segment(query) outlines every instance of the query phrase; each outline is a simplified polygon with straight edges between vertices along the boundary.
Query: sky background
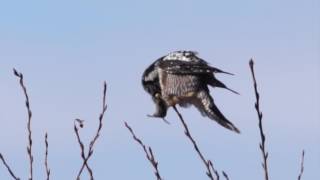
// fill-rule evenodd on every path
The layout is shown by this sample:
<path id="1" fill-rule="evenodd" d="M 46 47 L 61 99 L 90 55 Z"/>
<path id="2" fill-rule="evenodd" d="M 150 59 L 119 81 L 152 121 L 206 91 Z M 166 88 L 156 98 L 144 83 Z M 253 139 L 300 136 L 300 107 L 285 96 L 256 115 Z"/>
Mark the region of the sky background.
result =
<path id="1" fill-rule="evenodd" d="M 154 179 L 153 170 L 146 159 L 141 148 L 134 141 L 122 122 L 127 121 L 146 144 L 151 146 L 158 161 L 161 175 L 167 180 L 189 179 L 207 179 L 203 165 L 188 139 L 184 137 L 183 129 L 174 111 L 170 109 L 166 119 L 172 123 L 168 125 L 157 119 L 149 118 L 145 115 L 154 113 L 154 106 L 149 95 L 145 93 L 141 85 L 141 75 L 145 68 L 159 57 L 176 50 L 194 50 L 200 52 L 200 57 L 208 61 L 211 65 L 236 74 L 235 76 L 217 75 L 225 84 L 241 93 L 240 97 L 222 89 L 210 89 L 216 104 L 221 110 L 241 131 L 240 135 L 228 131 L 207 118 L 202 117 L 194 107 L 183 109 L 179 108 L 205 156 L 213 161 L 216 169 L 226 171 L 231 179 L 263 179 L 263 171 L 261 167 L 261 153 L 257 147 L 260 141 L 257 116 L 254 107 L 254 95 L 251 76 L 248 64 L 250 58 L 254 58 L 259 90 L 261 94 L 261 108 L 264 114 L 264 126 L 267 137 L 267 148 L 269 152 L 270 179 L 296 179 L 299 172 L 302 148 L 306 150 L 304 180 L 320 179 L 320 63 L 320 2 L 315 0 L 280 0 L 258 1 L 250 0 L 234 1 L 198 0 L 157 1 L 141 0 L 133 1 L 69 0 L 42 1 L 38 0 L 20 1 L 0 1 L 0 149 L 16 174 L 23 179 L 28 178 L 28 157 L 26 153 L 27 139 L 26 133 L 27 116 L 24 104 L 24 97 L 17 79 L 12 72 L 13 67 L 23 73 L 30 98 L 33 115 L 32 124 L 35 180 L 45 178 L 44 161 L 44 133 L 49 132 L 49 164 L 52 174 L 52 179 L 74 180 L 82 162 L 79 148 L 73 129 L 74 118 L 85 119 L 85 128 L 80 130 L 83 140 L 88 144 L 98 126 L 98 116 L 101 110 L 102 87 L 104 79 L 108 84 L 107 100 L 108 106 L 101 135 L 95 147 L 94 154 L 89 162 L 94 171 L 95 178 L 99 180 L 110 179 L 118 180 L 131 179 Z M 11 179 L 4 166 L 0 164 L 0 179 Z M 85 172 L 82 179 L 89 178 Z"/>

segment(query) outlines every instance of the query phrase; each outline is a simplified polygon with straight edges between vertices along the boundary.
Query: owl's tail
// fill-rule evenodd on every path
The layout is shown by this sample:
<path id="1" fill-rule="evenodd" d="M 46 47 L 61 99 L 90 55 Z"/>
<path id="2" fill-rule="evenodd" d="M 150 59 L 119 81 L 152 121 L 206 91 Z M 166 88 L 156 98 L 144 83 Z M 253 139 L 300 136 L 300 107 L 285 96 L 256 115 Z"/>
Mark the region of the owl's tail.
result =
<path id="1" fill-rule="evenodd" d="M 200 101 L 201 102 L 197 105 L 196 103 L 195 105 L 200 111 L 203 115 L 207 116 L 211 119 L 216 121 L 217 123 L 226 128 L 237 133 L 240 133 L 240 130 L 227 119 L 220 111 L 216 106 L 212 98 L 209 93 L 210 92 L 202 91 L 198 94 L 198 98 Z"/>

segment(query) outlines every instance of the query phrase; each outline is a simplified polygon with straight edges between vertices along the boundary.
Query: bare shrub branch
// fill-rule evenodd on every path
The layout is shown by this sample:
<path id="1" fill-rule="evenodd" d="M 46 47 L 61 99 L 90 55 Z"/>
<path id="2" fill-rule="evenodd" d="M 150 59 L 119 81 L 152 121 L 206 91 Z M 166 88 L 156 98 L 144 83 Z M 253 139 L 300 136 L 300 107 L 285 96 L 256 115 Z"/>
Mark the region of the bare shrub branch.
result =
<path id="1" fill-rule="evenodd" d="M 304 162 L 305 152 L 303 149 L 302 153 L 301 162 L 300 172 L 298 178 L 298 180 L 301 180 L 304 170 Z"/>
<path id="2" fill-rule="evenodd" d="M 13 69 L 14 73 L 14 75 L 18 77 L 19 79 L 20 85 L 22 89 L 25 96 L 26 102 L 25 100 L 25 105 L 27 109 L 28 115 L 27 129 L 28 131 L 28 142 L 27 151 L 29 158 L 29 162 L 30 170 L 29 168 L 30 175 L 29 180 L 32 180 L 33 178 L 33 163 L 32 146 L 32 136 L 31 125 L 32 111 L 31 111 L 29 98 L 26 87 L 24 84 L 23 78 L 23 74 L 18 72 L 16 69 Z"/>
<path id="3" fill-rule="evenodd" d="M 213 175 L 213 173 L 215 174 L 216 178 L 216 180 L 219 180 L 220 178 L 218 171 L 215 169 L 211 161 L 212 160 L 207 160 L 203 155 L 200 150 L 196 142 L 191 135 L 189 129 L 182 116 L 175 106 L 173 106 L 174 109 L 177 114 L 178 115 L 181 122 L 182 123 L 185 130 L 185 134 L 187 138 L 191 141 L 194 147 L 194 148 L 203 162 L 207 170 L 206 173 L 208 177 L 212 180 L 214 180 L 215 179 Z"/>
<path id="4" fill-rule="evenodd" d="M 12 177 L 12 178 L 16 180 L 20 180 L 20 178 L 19 178 L 15 175 L 10 167 L 5 160 L 2 154 L 0 152 L 0 158 L 2 161 L 4 165 L 5 166 Z"/>
<path id="5" fill-rule="evenodd" d="M 94 150 L 95 149 L 93 149 L 96 142 L 100 135 L 101 130 L 103 126 L 103 118 L 105 113 L 107 109 L 106 98 L 107 85 L 106 82 L 104 82 L 103 87 L 103 92 L 102 107 L 102 111 L 99 116 L 99 125 L 97 129 L 96 133 L 94 137 L 91 141 L 89 145 L 89 147 L 87 155 L 85 155 L 84 150 L 84 145 L 81 141 L 78 129 L 75 123 L 74 128 L 78 141 L 78 142 L 81 148 L 81 156 L 83 160 L 83 163 L 78 173 L 77 178 L 78 179 L 80 179 L 80 177 L 85 167 L 86 167 L 90 175 L 90 179 L 93 180 L 93 175 L 92 168 L 91 170 L 87 163 L 87 162 L 92 155 Z M 80 124 L 80 127 L 84 127 L 83 126 L 82 122 L 78 124 Z M 76 121 L 78 121 L 79 122 L 77 118 Z"/>
<path id="6" fill-rule="evenodd" d="M 46 180 L 49 180 L 50 178 L 50 173 L 51 173 L 49 168 L 48 165 L 48 134 L 46 131 L 45 136 L 45 162 L 44 162 L 46 173 Z"/>
<path id="7" fill-rule="evenodd" d="M 263 115 L 260 109 L 260 96 L 257 88 L 257 84 L 254 71 L 254 62 L 252 58 L 249 63 L 253 80 L 253 83 L 256 100 L 255 107 L 258 116 L 259 122 L 259 129 L 261 140 L 260 144 L 259 145 L 260 151 L 261 149 L 263 159 L 262 166 L 264 170 L 265 180 L 267 180 L 269 179 L 268 170 L 268 153 L 265 146 L 266 138 L 265 134 L 263 130 L 263 122 L 262 124 Z"/>
<path id="8" fill-rule="evenodd" d="M 135 134 L 132 129 L 127 123 L 126 121 L 125 123 L 125 127 L 129 130 L 132 135 L 134 140 L 142 147 L 145 153 L 146 157 L 153 167 L 155 171 L 154 173 L 156 177 L 157 180 L 162 180 L 161 176 L 160 175 L 158 167 L 158 163 L 155 159 L 153 152 L 150 146 L 148 147 L 145 145 L 144 144 L 141 139 L 138 138 Z"/>

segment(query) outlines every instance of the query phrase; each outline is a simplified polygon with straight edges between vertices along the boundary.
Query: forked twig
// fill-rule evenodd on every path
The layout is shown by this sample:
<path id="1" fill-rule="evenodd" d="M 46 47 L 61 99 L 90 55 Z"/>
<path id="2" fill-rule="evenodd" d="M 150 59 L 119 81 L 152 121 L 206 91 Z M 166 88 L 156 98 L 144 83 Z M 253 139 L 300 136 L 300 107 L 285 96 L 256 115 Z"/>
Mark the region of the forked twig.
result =
<path id="1" fill-rule="evenodd" d="M 82 160 L 83 158 L 83 162 L 89 173 L 91 177 L 92 180 L 93 178 L 93 174 L 92 170 L 89 166 L 86 159 L 84 144 L 81 140 L 78 127 L 77 128 L 76 122 L 77 122 L 79 121 L 75 121 L 74 125 L 74 129 L 77 139 L 78 143 L 80 147 L 81 155 Z M 80 175 L 81 177 L 82 169 L 78 174 L 76 179 L 79 180 L 80 180 Z M 82 124 L 78 125 L 80 126 L 80 127 L 84 125 Z"/>
<path id="2" fill-rule="evenodd" d="M 84 167 L 87 167 L 88 170 L 90 175 L 90 179 L 93 180 L 93 173 L 91 169 L 89 167 L 87 163 L 87 162 L 92 155 L 93 153 L 94 144 L 95 144 L 100 135 L 100 132 L 102 128 L 103 124 L 103 118 L 105 113 L 107 109 L 106 98 L 107 85 L 105 81 L 103 87 L 103 94 L 102 107 L 102 111 L 99 116 L 99 125 L 98 127 L 95 135 L 91 142 L 90 141 L 88 152 L 86 156 L 84 153 L 84 146 L 80 139 L 78 129 L 75 124 L 74 129 L 75 131 L 77 136 L 78 142 L 81 148 L 81 154 L 83 161 L 83 163 L 78 173 L 77 178 L 78 179 L 80 179 L 80 177 L 83 171 Z M 80 124 L 80 127 L 84 125 Z"/>
<path id="3" fill-rule="evenodd" d="M 256 99 L 255 108 L 257 112 L 259 121 L 259 130 L 261 139 L 261 143 L 259 145 L 260 149 L 262 153 L 263 161 L 262 166 L 264 170 L 265 180 L 267 180 L 269 179 L 268 170 L 268 153 L 265 146 L 266 138 L 266 137 L 263 130 L 263 122 L 262 124 L 263 115 L 261 111 L 260 110 L 260 96 L 257 88 L 257 84 L 254 71 L 254 63 L 252 58 L 249 63 L 253 80 L 254 90 Z"/>
<path id="4" fill-rule="evenodd" d="M 48 165 L 48 135 L 46 132 L 45 137 L 45 162 L 44 162 L 46 173 L 46 180 L 49 180 L 50 178 L 50 173 L 51 173 L 49 168 Z"/>
<path id="5" fill-rule="evenodd" d="M 20 85 L 22 89 L 25 96 L 26 102 L 25 100 L 25 105 L 27 109 L 28 115 L 27 129 L 28 131 L 28 141 L 27 152 L 29 157 L 30 175 L 29 180 L 32 180 L 33 178 L 33 163 L 32 146 L 32 137 L 31 124 L 32 112 L 30 107 L 29 96 L 28 96 L 26 87 L 24 84 L 23 78 L 23 74 L 18 72 L 16 69 L 13 69 L 14 75 L 18 77 L 19 79 Z"/>
<path id="6" fill-rule="evenodd" d="M 173 108 L 179 117 L 180 120 L 183 125 L 185 130 L 185 134 L 192 143 L 194 147 L 194 148 L 203 162 L 207 170 L 206 175 L 212 180 L 214 180 L 215 179 L 213 175 L 213 173 L 215 174 L 216 178 L 216 180 L 219 180 L 220 178 L 218 171 L 215 169 L 211 161 L 206 159 L 201 152 L 196 142 L 191 135 L 189 129 L 182 116 L 175 106 L 173 106 Z"/>
<path id="7" fill-rule="evenodd" d="M 2 154 L 0 152 L 0 158 L 2 161 L 4 165 L 5 166 L 12 177 L 12 178 L 16 180 L 20 180 L 20 178 L 15 175 L 10 167 L 5 160 Z"/>
<path id="8" fill-rule="evenodd" d="M 145 153 L 146 157 L 153 167 L 155 171 L 154 173 L 157 179 L 158 180 L 162 180 L 162 179 L 159 172 L 158 166 L 158 162 L 156 161 L 152 150 L 151 147 L 147 147 L 135 134 L 132 129 L 127 123 L 126 121 L 125 123 L 125 127 L 129 130 L 132 135 L 134 140 L 139 144 L 140 144 L 143 149 Z"/>
<path id="9" fill-rule="evenodd" d="M 298 178 L 298 180 L 301 180 L 304 170 L 304 162 L 305 152 L 303 149 L 302 153 L 301 162 L 300 172 Z"/>

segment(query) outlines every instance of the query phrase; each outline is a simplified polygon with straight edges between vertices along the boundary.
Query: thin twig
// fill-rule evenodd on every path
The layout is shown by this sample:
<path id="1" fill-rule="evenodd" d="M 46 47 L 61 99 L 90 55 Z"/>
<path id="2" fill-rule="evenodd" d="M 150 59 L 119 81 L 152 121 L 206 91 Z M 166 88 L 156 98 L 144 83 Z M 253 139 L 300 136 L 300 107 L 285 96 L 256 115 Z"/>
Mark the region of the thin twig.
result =
<path id="1" fill-rule="evenodd" d="M 103 94 L 102 107 L 102 111 L 99 116 L 99 125 L 98 127 L 95 135 L 91 142 L 90 141 L 88 152 L 86 156 L 84 156 L 83 161 L 83 163 L 80 169 L 78 174 L 77 179 L 80 179 L 80 177 L 83 171 L 84 167 L 87 167 L 88 170 L 90 175 L 90 179 L 93 180 L 93 174 L 88 165 L 87 162 L 92 155 L 93 153 L 94 144 L 95 144 L 100 135 L 100 132 L 102 128 L 103 124 L 103 118 L 105 113 L 107 109 L 106 98 L 107 85 L 105 81 L 103 87 Z M 79 144 L 81 145 L 79 139 L 80 141 L 80 136 L 79 136 L 77 127 L 75 125 L 75 128 L 74 128 L 77 135 Z M 83 142 L 82 145 L 83 147 Z"/>
<path id="2" fill-rule="evenodd" d="M 50 178 L 50 173 L 51 173 L 49 168 L 48 165 L 48 135 L 46 131 L 45 138 L 45 160 L 44 164 L 45 164 L 46 175 L 46 179 L 49 180 Z"/>
<path id="3" fill-rule="evenodd" d="M 304 162 L 305 152 L 303 149 L 302 153 L 301 162 L 301 167 L 300 172 L 298 178 L 298 180 L 301 180 L 304 170 Z"/>
<path id="4" fill-rule="evenodd" d="M 155 171 L 154 173 L 155 175 L 157 180 L 162 180 L 162 179 L 160 175 L 158 167 L 158 163 L 155 158 L 152 150 L 150 146 L 148 147 L 145 145 L 144 144 L 135 134 L 132 129 L 127 123 L 126 121 L 125 123 L 125 127 L 129 130 L 132 135 L 134 140 L 138 143 L 140 144 L 143 149 L 145 153 L 146 157 L 153 167 Z"/>
<path id="5" fill-rule="evenodd" d="M 226 172 L 222 171 L 222 173 L 226 180 L 229 180 L 229 178 Z"/>
<path id="6" fill-rule="evenodd" d="M 260 151 L 261 149 L 263 159 L 262 166 L 264 170 L 265 180 L 267 180 L 269 179 L 268 170 L 268 153 L 265 146 L 266 138 L 265 134 L 263 130 L 263 122 L 262 124 L 263 115 L 261 111 L 260 110 L 260 96 L 258 92 L 256 78 L 255 79 L 254 67 L 254 63 L 252 58 L 249 63 L 253 80 L 253 82 L 255 94 L 256 99 L 255 108 L 257 112 L 259 121 L 259 129 L 261 140 L 260 145 L 259 143 Z"/>
<path id="7" fill-rule="evenodd" d="M 5 166 L 12 177 L 12 178 L 16 180 L 20 180 L 20 178 L 15 175 L 10 167 L 5 160 L 2 154 L 0 152 L 0 158 L 2 161 L 4 165 Z"/>
<path id="8" fill-rule="evenodd" d="M 203 162 L 207 170 L 206 175 L 212 180 L 214 180 L 215 179 L 213 175 L 213 173 L 215 174 L 216 178 L 216 180 L 219 180 L 219 174 L 217 170 L 216 171 L 211 161 L 206 159 L 201 152 L 196 142 L 191 135 L 189 129 L 182 116 L 175 106 L 173 106 L 173 108 L 179 117 L 180 120 L 183 125 L 185 130 L 185 134 L 192 143 L 194 147 L 194 148 Z"/>
<path id="9" fill-rule="evenodd" d="M 32 112 L 30 106 L 29 97 L 27 93 L 27 90 L 24 84 L 23 79 L 23 74 L 18 72 L 16 69 L 13 69 L 14 73 L 14 75 L 18 77 L 19 78 L 20 86 L 22 87 L 24 95 L 25 95 L 25 100 L 26 98 L 25 104 L 27 109 L 28 115 L 27 130 L 28 128 L 28 141 L 27 152 L 29 157 L 30 175 L 29 180 L 32 180 L 33 178 L 33 163 L 32 146 L 32 137 L 31 124 Z"/>

